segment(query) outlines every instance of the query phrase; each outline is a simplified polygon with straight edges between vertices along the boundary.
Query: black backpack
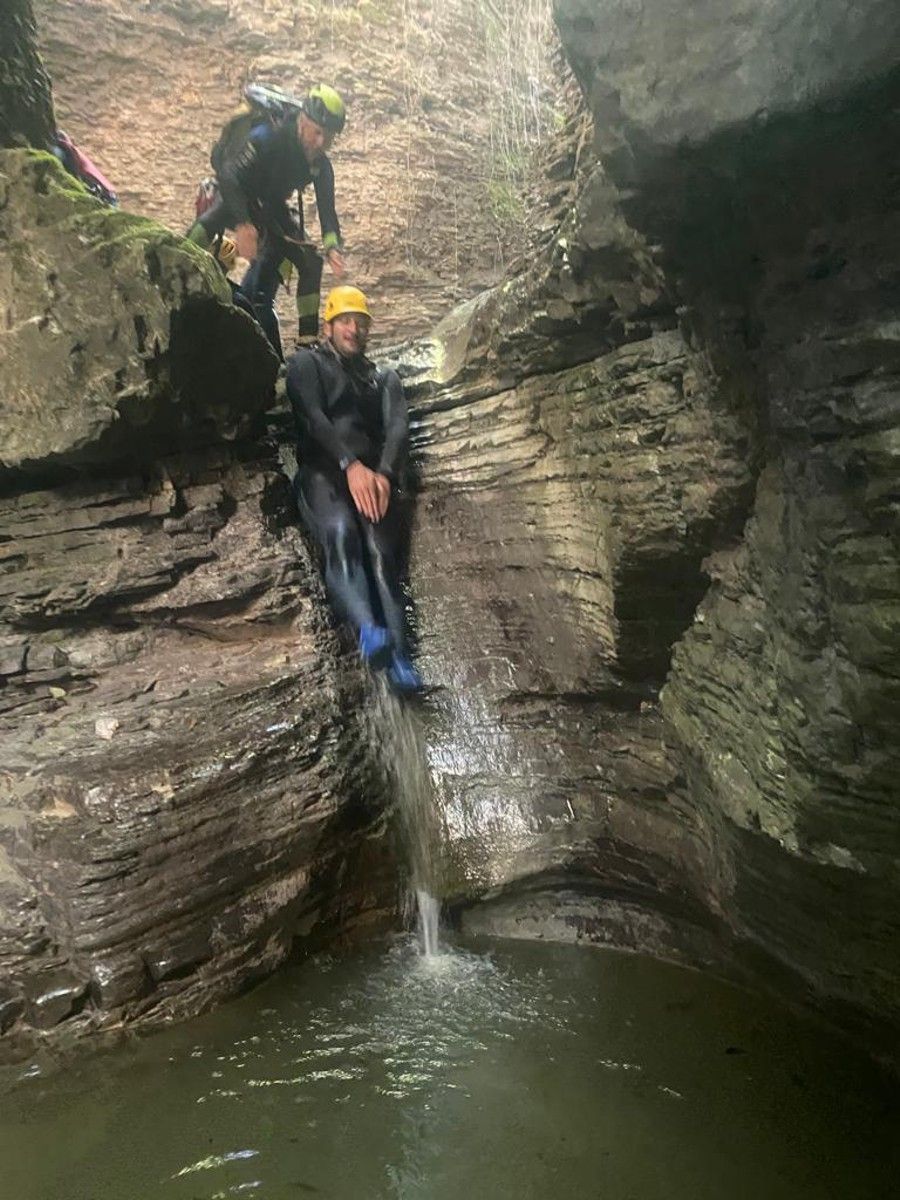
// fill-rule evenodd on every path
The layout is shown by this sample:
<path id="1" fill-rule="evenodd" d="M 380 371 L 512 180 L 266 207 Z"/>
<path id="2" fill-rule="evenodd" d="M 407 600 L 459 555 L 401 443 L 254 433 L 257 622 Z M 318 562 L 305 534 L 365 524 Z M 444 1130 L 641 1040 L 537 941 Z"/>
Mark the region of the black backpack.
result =
<path id="1" fill-rule="evenodd" d="M 210 159 L 214 171 L 218 174 L 226 162 L 236 157 L 244 147 L 252 130 L 261 124 L 279 125 L 287 116 L 299 113 L 303 107 L 302 101 L 280 90 L 256 83 L 245 86 L 243 103 L 224 126 L 211 152 Z"/>

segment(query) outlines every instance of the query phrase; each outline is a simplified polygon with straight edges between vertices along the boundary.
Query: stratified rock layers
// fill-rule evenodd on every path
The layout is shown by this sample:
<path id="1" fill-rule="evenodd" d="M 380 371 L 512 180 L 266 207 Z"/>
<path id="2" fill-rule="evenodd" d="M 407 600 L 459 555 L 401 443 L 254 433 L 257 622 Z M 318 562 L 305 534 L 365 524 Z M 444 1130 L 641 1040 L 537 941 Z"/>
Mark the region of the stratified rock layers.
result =
<path id="1" fill-rule="evenodd" d="M 496 897 L 464 918 L 468 927 L 531 936 L 570 937 L 677 956 L 685 961 L 719 963 L 731 952 L 716 941 L 705 826 L 677 790 L 677 769 L 663 745 L 658 694 L 672 654 L 709 582 L 701 564 L 712 548 L 727 545 L 743 522 L 753 491 L 754 416 L 721 386 L 705 357 L 686 342 L 646 245 L 598 202 L 609 190 L 597 173 L 558 238 L 535 263 L 529 280 L 496 292 L 438 329 L 426 369 L 408 374 L 417 402 L 416 443 L 421 492 L 413 545 L 412 578 L 422 667 L 436 687 L 429 716 L 430 753 L 446 837 L 443 888 L 450 900 Z M 540 371 L 559 354 L 587 359 L 575 366 Z M 623 278 L 606 278 L 592 266 L 599 260 L 618 264 Z"/>
<path id="2" fill-rule="evenodd" d="M 900 8 L 883 0 L 659 5 L 558 0 L 558 25 L 595 119 L 600 166 L 583 152 L 568 217 L 520 277 L 468 303 L 409 356 L 420 489 L 411 568 L 421 664 L 434 688 L 423 714 L 446 840 L 441 888 L 471 928 L 606 943 L 712 965 L 817 1001 L 885 1055 L 896 1055 L 898 976 L 898 749 L 897 401 L 900 366 L 900 206 L 894 161 L 900 108 Z M 50 1026 L 64 1017 L 190 1012 L 279 961 L 293 935 L 339 914 L 366 920 L 382 904 L 380 826 L 366 789 L 373 775 L 353 713 L 361 693 L 327 633 L 306 549 L 285 521 L 284 486 L 252 423 L 268 399 L 273 363 L 249 323 L 231 308 L 209 263 L 156 226 L 105 213 L 64 187 L 48 158 L 6 160 L 4 221 L 34 205 L 34 230 L 22 238 L 27 305 L 4 279 L 20 384 L 9 420 L 1 598 L 8 796 L 0 828 L 4 987 L 0 1024 Z M 93 289 L 84 303 L 65 272 L 65 231 Z M 37 354 L 46 356 L 48 387 L 26 375 Z"/>
<path id="3" fill-rule="evenodd" d="M 17 1042 L 31 1031 L 191 1013 L 232 992 L 282 961 L 296 936 L 336 920 L 352 923 L 381 904 L 378 794 L 354 720 L 361 680 L 343 665 L 327 625 L 315 568 L 295 528 L 286 523 L 287 485 L 257 419 L 271 398 L 276 364 L 254 324 L 235 309 L 211 259 L 149 222 L 111 211 L 74 188 L 49 156 L 12 150 L 0 158 L 0 237 L 13 251 L 17 274 L 2 278 L 4 380 L 3 443 L 7 465 L 0 511 L 0 725 L 4 745 L 0 834 L 0 1025 Z M 369 861 L 337 895 L 334 890 L 343 869 L 362 855 Z"/>
<path id="4" fill-rule="evenodd" d="M 900 623 L 896 504 L 900 277 L 897 173 L 890 166 L 900 127 L 900 9 L 877 1 L 853 8 L 823 0 L 796 5 L 608 4 L 560 0 L 555 9 L 566 50 L 593 111 L 603 172 L 587 179 L 572 218 L 524 284 L 508 285 L 440 335 L 423 387 L 424 507 L 414 573 L 427 665 L 448 690 L 434 734 L 434 762 L 461 871 L 496 893 L 468 922 L 473 927 L 641 944 L 731 965 L 794 995 L 808 993 L 887 1055 L 897 1055 L 900 931 L 897 714 Z M 558 352 L 583 363 L 561 371 Z"/>
<path id="5" fill-rule="evenodd" d="M 635 20 L 634 6 L 565 3 L 557 14 L 573 65 L 594 108 L 601 150 L 613 178 L 628 191 L 628 219 L 666 247 L 666 274 L 688 304 L 721 376 L 751 378 L 764 436 L 755 502 L 741 544 L 709 563 L 713 584 L 677 653 L 662 704 L 666 729 L 692 805 L 708 821 L 718 860 L 716 894 L 733 927 L 795 969 L 816 991 L 884 1029 L 877 1036 L 895 1054 L 900 970 L 900 829 L 896 804 L 900 759 L 895 733 L 900 691 L 900 572 L 898 568 L 896 483 L 900 377 L 900 186 L 889 161 L 900 130 L 900 10 L 880 0 L 848 8 L 831 0 L 760 7 L 735 0 L 726 8 L 691 2 Z M 663 60 L 661 48 L 684 44 L 686 51 Z"/>

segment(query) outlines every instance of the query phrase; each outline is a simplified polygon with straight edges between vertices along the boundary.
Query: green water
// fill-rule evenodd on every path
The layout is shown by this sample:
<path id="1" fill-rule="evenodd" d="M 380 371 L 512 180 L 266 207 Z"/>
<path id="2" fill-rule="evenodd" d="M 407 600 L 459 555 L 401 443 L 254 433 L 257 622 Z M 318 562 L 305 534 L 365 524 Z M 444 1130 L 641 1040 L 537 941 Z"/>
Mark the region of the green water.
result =
<path id="1" fill-rule="evenodd" d="M 842 1043 L 761 1000 L 693 973 L 645 960 L 582 949 L 503 942 L 426 962 L 405 940 L 342 959 L 323 958 L 290 971 L 213 1015 L 51 1073 L 21 1068 L 0 1095 L 0 1195 L 5 1200 L 191 1200 L 320 1197 L 324 1200 L 554 1200 L 558 1197 L 605 1200 L 825 1200 L 898 1196 L 896 1096 L 877 1072 Z"/>

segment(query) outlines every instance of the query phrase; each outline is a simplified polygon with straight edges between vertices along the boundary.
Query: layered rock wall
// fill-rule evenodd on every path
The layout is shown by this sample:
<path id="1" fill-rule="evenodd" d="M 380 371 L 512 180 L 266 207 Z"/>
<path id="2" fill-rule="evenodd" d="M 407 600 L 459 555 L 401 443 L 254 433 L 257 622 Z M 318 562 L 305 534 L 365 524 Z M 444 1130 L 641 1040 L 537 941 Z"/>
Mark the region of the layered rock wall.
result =
<path id="1" fill-rule="evenodd" d="M 427 342 L 398 355 L 412 394 L 419 497 L 410 568 L 421 664 L 433 688 L 422 712 L 446 844 L 440 887 L 470 928 L 605 943 L 707 965 L 816 1001 L 886 1055 L 896 1055 L 898 903 L 896 455 L 900 237 L 894 152 L 900 108 L 900 17 L 895 5 L 692 3 L 672 7 L 558 0 L 557 23 L 596 124 L 593 152 L 576 121 L 571 154 L 549 164 L 561 227 L 536 237 L 526 269 L 445 319 Z M 337 656 L 305 549 L 287 523 L 283 484 L 252 420 L 267 406 L 273 364 L 249 323 L 231 309 L 208 262 L 156 227 L 84 206 L 47 158 L 5 159 L 2 235 L 27 247 L 21 293 L 4 280 L 15 362 L 47 361 L 49 381 L 22 374 L 9 427 L 2 644 L 10 751 L 0 870 L 7 986 L 0 1018 L 14 1027 L 191 1011 L 279 961 L 293 936 L 335 917 L 365 920 L 384 908 L 386 853 L 356 712 L 360 681 Z M 252 374 L 204 375 L 224 339 L 255 365 Z M 41 236 L 13 227 L 26 186 Z M 74 231 L 77 274 L 57 266 Z M 39 451 L 15 439 L 31 421 Z M 428 236 L 446 232 L 436 208 Z"/>
<path id="2" fill-rule="evenodd" d="M 677 654 L 662 703 L 668 738 L 686 773 L 686 792 L 711 826 L 719 860 L 718 897 L 735 927 L 797 969 L 812 989 L 890 1026 L 897 1026 L 900 831 L 895 803 L 900 767 L 893 731 L 897 704 L 898 594 L 895 492 L 900 244 L 897 176 L 889 164 L 900 127 L 900 15 L 895 5 L 874 2 L 852 8 L 824 1 L 799 5 L 729 6 L 726 23 L 712 24 L 707 6 L 698 3 L 638 21 L 627 7 L 559 6 L 560 29 L 594 109 L 604 162 L 627 194 L 628 219 L 664 244 L 666 275 L 693 312 L 692 322 L 724 377 L 749 378 L 765 432 L 761 475 L 742 543 L 709 564 L 714 583 Z M 678 72 L 666 71 L 659 49 L 681 40 L 687 51 Z"/>
<path id="3" fill-rule="evenodd" d="M 363 681 L 338 653 L 310 554 L 290 519 L 287 486 L 262 416 L 272 400 L 277 363 L 253 322 L 236 309 L 211 259 L 151 221 L 108 210 L 73 184 L 50 155 L 11 150 L 0 155 L 0 237 L 16 269 L 1 274 L 4 473 L 0 506 L 0 730 L 4 747 L 0 812 L 0 1023 L 7 1049 L 31 1045 L 35 1034 L 194 1013 L 269 971 L 289 953 L 295 938 L 376 918 L 393 905 L 392 858 L 383 834 L 379 785 L 355 719 Z"/>
<path id="4" fill-rule="evenodd" d="M 471 927 L 647 945 L 742 972 L 791 994 L 812 996 L 887 1055 L 896 1055 L 900 837 L 896 820 L 897 594 L 896 504 L 898 194 L 891 147 L 897 145 L 900 13 L 888 3 L 745 6 L 562 3 L 555 8 L 565 48 L 593 112 L 601 168 L 588 175 L 573 217 L 540 263 L 440 333 L 422 404 L 424 512 L 415 580 L 429 667 L 449 689 L 434 731 L 434 764 L 461 877 L 495 889 L 493 900 L 468 916 Z"/>
<path id="5" fill-rule="evenodd" d="M 704 826 L 677 795 L 676 771 L 663 746 L 658 698 L 673 646 L 688 625 L 708 582 L 701 563 L 712 548 L 726 546 L 742 523 L 753 492 L 757 424 L 753 412 L 722 384 L 705 355 L 680 331 L 675 306 L 649 244 L 620 217 L 615 190 L 595 161 L 582 155 L 571 211 L 527 272 L 441 323 L 422 361 L 404 365 L 417 412 L 415 437 L 421 493 L 413 545 L 412 578 L 422 663 L 435 688 L 430 701 L 430 755 L 446 836 L 444 891 L 451 900 L 493 897 L 465 915 L 467 927 L 588 940 L 675 955 L 685 961 L 721 963 L 730 953 L 717 938 L 707 882 L 708 850 Z"/>

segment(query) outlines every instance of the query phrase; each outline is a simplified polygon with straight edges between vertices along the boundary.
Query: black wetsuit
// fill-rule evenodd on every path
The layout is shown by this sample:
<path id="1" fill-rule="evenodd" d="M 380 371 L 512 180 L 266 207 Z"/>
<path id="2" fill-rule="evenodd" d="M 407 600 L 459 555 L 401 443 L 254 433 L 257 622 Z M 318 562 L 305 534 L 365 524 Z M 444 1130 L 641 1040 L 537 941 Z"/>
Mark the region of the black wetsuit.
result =
<path id="1" fill-rule="evenodd" d="M 312 182 L 325 251 L 341 246 L 341 231 L 335 208 L 334 175 L 330 160 L 323 154 L 311 165 L 298 138 L 296 114 L 274 127 L 266 122 L 254 128 L 240 152 L 220 165 L 218 172 L 219 198 L 193 225 L 187 236 L 206 246 L 225 230 L 246 223 L 254 224 L 264 236 L 258 255 L 241 284 L 241 289 L 250 301 L 262 326 L 280 354 L 280 340 L 273 305 L 279 281 L 279 268 L 286 259 L 297 267 L 297 302 L 300 336 L 318 333 L 318 313 L 322 260 L 311 246 L 297 244 L 304 241 L 302 190 Z M 295 190 L 299 197 L 299 220 L 293 217 L 287 203 Z"/>
<path id="2" fill-rule="evenodd" d="M 408 424 L 406 403 L 399 377 L 393 370 L 380 371 L 362 355 L 344 361 L 327 341 L 314 348 L 301 350 L 288 362 L 287 387 L 300 438 L 300 465 L 295 483 L 299 511 L 324 551 L 326 587 L 339 616 L 358 629 L 367 624 L 387 625 L 397 651 L 407 654 L 403 596 L 400 585 L 402 536 L 405 532 L 402 509 L 395 491 L 407 448 Z M 390 478 L 393 487 L 386 517 L 374 524 L 357 512 L 344 475 L 347 465 L 355 460 Z"/>

